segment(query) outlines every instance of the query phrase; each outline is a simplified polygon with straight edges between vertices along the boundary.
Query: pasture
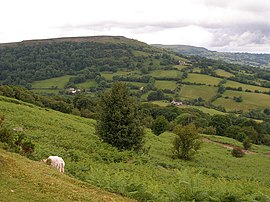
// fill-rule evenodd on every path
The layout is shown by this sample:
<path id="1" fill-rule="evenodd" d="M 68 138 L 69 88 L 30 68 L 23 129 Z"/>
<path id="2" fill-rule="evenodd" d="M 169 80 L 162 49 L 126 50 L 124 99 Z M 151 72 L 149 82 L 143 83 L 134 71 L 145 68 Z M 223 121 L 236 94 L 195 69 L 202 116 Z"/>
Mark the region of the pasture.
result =
<path id="1" fill-rule="evenodd" d="M 250 109 L 261 108 L 261 109 L 269 107 L 270 99 L 270 95 L 258 93 L 254 93 L 242 92 L 238 91 L 226 90 L 222 98 L 220 98 L 215 101 L 214 102 L 215 105 L 220 105 L 224 107 L 225 107 L 225 109 L 230 111 L 235 110 L 240 110 L 247 111 Z M 241 96 L 243 100 L 242 102 L 235 102 L 233 99 L 233 97 L 238 97 Z M 229 99 L 225 99 L 226 95 L 228 98 Z"/>
<path id="2" fill-rule="evenodd" d="M 254 92 L 256 90 L 263 92 L 269 92 L 270 90 L 270 88 L 268 88 L 257 86 L 252 85 L 244 84 L 237 82 L 228 80 L 224 85 L 225 87 L 229 87 L 236 88 L 242 87 L 242 88 L 244 91 L 248 89 L 249 90 L 253 91 Z"/>
<path id="3" fill-rule="evenodd" d="M 89 89 L 91 87 L 96 87 L 97 85 L 96 81 L 94 80 L 88 80 L 82 83 L 77 83 L 76 86 L 77 88 L 82 89 Z"/>
<path id="4" fill-rule="evenodd" d="M 234 76 L 235 75 L 222 69 L 218 69 L 214 71 L 216 72 L 215 73 L 219 76 L 227 78 Z"/>
<path id="5" fill-rule="evenodd" d="M 175 70 L 156 70 L 152 71 L 148 74 L 151 76 L 155 78 L 159 78 L 163 77 L 170 78 L 180 78 L 182 74 L 182 72 Z"/>
<path id="6" fill-rule="evenodd" d="M 155 82 L 155 86 L 160 89 L 167 89 L 174 90 L 176 87 L 177 86 L 176 81 L 170 81 L 156 80 Z"/>
<path id="7" fill-rule="evenodd" d="M 218 83 L 222 80 L 219 78 L 214 77 L 207 75 L 201 74 L 189 73 L 187 78 L 182 81 L 186 82 L 197 83 L 209 85 L 218 85 Z"/>
<path id="8" fill-rule="evenodd" d="M 32 87 L 35 89 L 40 89 L 44 88 L 47 89 L 52 87 L 53 86 L 57 86 L 59 90 L 60 89 L 64 89 L 65 84 L 67 83 L 72 76 L 70 75 L 67 75 L 59 77 L 43 80 L 33 82 Z"/>
<path id="9" fill-rule="evenodd" d="M 201 85 L 183 85 L 182 89 L 181 87 L 180 97 L 186 99 L 196 99 L 200 97 L 204 99 L 205 100 L 209 101 L 211 98 L 217 94 L 217 87 Z"/>
<path id="10" fill-rule="evenodd" d="M 191 161 L 185 161 L 173 159 L 171 151 L 172 146 L 172 142 L 175 136 L 173 133 L 166 132 L 157 137 L 148 129 L 146 130 L 145 147 L 144 152 L 136 153 L 133 151 L 118 151 L 114 148 L 102 142 L 94 133 L 95 121 L 38 107 L 18 101 L 17 105 L 14 99 L 3 98 L 0 102 L 0 108 L 1 114 L 5 115 L 6 123 L 12 127 L 23 127 L 29 138 L 36 144 L 36 150 L 33 155 L 32 159 L 39 160 L 50 155 L 58 155 L 63 157 L 66 163 L 66 170 L 67 174 L 111 192 L 115 192 L 140 201 L 160 201 L 164 202 L 169 201 L 207 201 L 211 200 L 220 201 L 232 200 L 237 201 L 252 201 L 257 200 L 268 201 L 270 194 L 270 184 L 269 171 L 270 157 L 263 155 L 259 153 L 255 155 L 247 155 L 240 159 L 232 157 L 229 150 L 221 146 L 205 142 L 202 147 L 198 155 Z"/>

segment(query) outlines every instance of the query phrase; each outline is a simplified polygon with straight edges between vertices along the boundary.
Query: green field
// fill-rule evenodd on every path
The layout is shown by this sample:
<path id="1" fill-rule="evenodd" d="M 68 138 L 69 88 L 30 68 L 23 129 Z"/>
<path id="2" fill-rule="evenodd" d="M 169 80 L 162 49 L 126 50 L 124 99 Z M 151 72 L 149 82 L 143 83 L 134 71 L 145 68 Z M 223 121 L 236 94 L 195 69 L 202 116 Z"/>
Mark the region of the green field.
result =
<path id="1" fill-rule="evenodd" d="M 201 106 L 193 106 L 181 105 L 183 106 L 179 106 L 179 108 L 194 108 L 199 110 L 205 113 L 207 113 L 211 115 L 225 115 L 225 113 L 220 111 L 218 111 L 214 109 L 208 108 Z"/>
<path id="2" fill-rule="evenodd" d="M 246 89 L 250 90 L 254 92 L 256 90 L 263 92 L 269 92 L 270 90 L 270 88 L 261 87 L 259 86 L 255 86 L 246 84 L 238 83 L 240 82 L 230 81 L 229 80 L 223 85 L 226 87 L 230 87 L 237 88 L 242 87 L 243 90 L 247 90 Z"/>
<path id="3" fill-rule="evenodd" d="M 54 89 L 56 90 L 52 89 L 32 89 L 34 90 L 30 90 L 36 93 L 48 95 L 48 94 L 57 95 L 59 93 L 59 89 Z"/>
<path id="4" fill-rule="evenodd" d="M 169 89 L 174 90 L 176 87 L 177 86 L 176 81 L 166 81 L 156 80 L 155 82 L 155 86 L 160 89 Z"/>
<path id="5" fill-rule="evenodd" d="M 270 182 L 269 171 L 270 157 L 260 153 L 239 158 L 232 157 L 229 150 L 219 145 L 205 142 L 197 156 L 191 161 L 173 159 L 171 151 L 174 134 L 166 132 L 158 136 L 154 135 L 150 130 L 146 130 L 145 147 L 146 151 L 138 154 L 133 151 L 118 151 L 114 148 L 104 143 L 96 136 L 94 131 L 95 121 L 38 107 L 18 101 L 19 104 L 13 103 L 15 100 L 3 97 L 0 101 L 0 108 L 1 114 L 5 115 L 6 123 L 11 127 L 22 127 L 30 138 L 36 145 L 36 150 L 33 155 L 32 159 L 39 160 L 51 155 L 58 155 L 63 157 L 66 163 L 66 174 L 72 176 L 103 189 L 142 201 L 156 201 L 160 202 L 185 201 L 268 201 L 270 194 Z M 19 186 L 26 182 L 32 183 L 32 187 L 36 186 L 34 181 L 30 179 L 25 175 L 17 174 L 15 179 L 20 179 Z M 49 194 L 52 185 L 47 187 L 41 183 L 37 189 L 40 192 Z M 5 182 L 1 180 L 0 184 L 5 196 L 12 201 L 7 188 Z M 33 167 L 30 160 L 28 165 L 33 168 L 37 165 L 45 169 L 46 165 L 42 166 L 40 162 L 33 162 Z M 59 179 L 58 175 L 48 174 L 47 177 Z M 104 201 L 119 201 L 119 199 L 105 198 Z M 75 192 L 81 193 L 82 190 L 74 188 Z M 35 194 L 35 190 L 29 191 L 29 195 Z M 263 152 L 270 153 L 270 148 Z M 83 201 L 83 197 L 76 199 Z M 73 184 L 72 180 L 68 181 Z M 77 200 L 73 198 L 69 200 Z"/>
<path id="6" fill-rule="evenodd" d="M 195 73 L 200 73 L 201 72 L 201 68 L 197 67 L 195 68 L 194 68 L 191 70 Z"/>
<path id="7" fill-rule="evenodd" d="M 88 88 L 97 86 L 97 84 L 95 80 L 88 80 L 85 82 L 76 84 L 76 87 L 82 89 L 88 89 Z"/>
<path id="8" fill-rule="evenodd" d="M 215 101 L 214 102 L 215 105 L 220 105 L 224 107 L 225 107 L 225 109 L 230 111 L 233 110 L 242 110 L 246 111 L 250 109 L 263 108 L 261 109 L 269 107 L 270 99 L 270 95 L 257 93 L 240 92 L 238 91 L 226 90 L 222 98 L 220 98 Z M 234 95 L 236 97 L 242 96 L 243 100 L 242 102 L 235 102 L 233 99 Z M 227 99 L 223 98 L 227 96 L 230 97 Z"/>
<path id="9" fill-rule="evenodd" d="M 186 99 L 195 99 L 200 97 L 204 99 L 205 100 L 209 101 L 212 97 L 216 95 L 217 91 L 217 87 L 201 85 L 184 85 L 181 89 L 180 97 Z"/>
<path id="10" fill-rule="evenodd" d="M 63 76 L 44 80 L 38 81 L 33 82 L 32 86 L 35 90 L 35 88 L 41 89 L 39 88 L 51 88 L 53 86 L 57 86 L 59 90 L 60 89 L 64 89 L 65 84 L 67 83 L 72 76 L 68 75 Z"/>
<path id="11" fill-rule="evenodd" d="M 139 73 L 136 71 L 117 71 L 116 73 L 108 72 L 102 72 L 101 75 L 103 77 L 107 80 L 112 80 L 113 76 L 117 76 L 117 75 L 121 76 L 126 75 L 133 75 Z"/>
<path id="12" fill-rule="evenodd" d="M 183 80 L 185 82 L 198 83 L 210 85 L 218 85 L 218 83 L 222 80 L 219 78 L 213 77 L 208 75 L 200 74 L 189 73 L 187 78 Z"/>
<path id="13" fill-rule="evenodd" d="M 152 71 L 148 74 L 151 75 L 153 77 L 159 78 L 163 77 L 172 78 L 180 78 L 182 74 L 182 72 L 175 70 L 156 70 Z"/>
<path id="14" fill-rule="evenodd" d="M 187 67 L 184 65 L 174 65 L 173 67 L 178 68 L 176 69 L 181 70 Z"/>
<path id="15" fill-rule="evenodd" d="M 221 76 L 227 78 L 234 76 L 233 74 L 222 69 L 218 69 L 214 71 L 216 72 L 215 73 L 219 76 Z"/>

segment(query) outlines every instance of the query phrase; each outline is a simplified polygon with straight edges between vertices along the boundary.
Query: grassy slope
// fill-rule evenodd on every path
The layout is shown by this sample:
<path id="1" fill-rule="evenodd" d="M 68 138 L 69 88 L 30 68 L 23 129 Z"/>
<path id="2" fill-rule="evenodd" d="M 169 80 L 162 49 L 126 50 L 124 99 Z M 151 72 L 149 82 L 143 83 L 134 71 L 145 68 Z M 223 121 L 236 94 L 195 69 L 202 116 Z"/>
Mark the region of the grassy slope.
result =
<path id="1" fill-rule="evenodd" d="M 243 90 L 247 90 L 246 89 L 253 91 L 257 90 L 260 91 L 265 92 L 269 92 L 270 90 L 270 88 L 260 87 L 261 86 L 256 86 L 245 84 L 240 83 L 238 82 L 232 81 L 228 81 L 223 85 L 226 87 L 230 87 L 237 88 L 242 87 Z"/>
<path id="2" fill-rule="evenodd" d="M 168 201 L 190 200 L 194 199 L 201 200 L 210 200 L 209 196 L 216 200 L 225 200 L 228 196 L 242 201 L 258 198 L 267 198 L 270 194 L 270 189 L 268 167 L 270 162 L 270 158 L 262 154 L 252 155 L 248 155 L 241 159 L 233 158 L 227 149 L 210 143 L 204 143 L 201 151 L 197 157 L 191 162 L 186 162 L 178 160 L 172 160 L 171 153 L 172 141 L 175 136 L 171 133 L 165 133 L 159 136 L 155 136 L 149 131 L 147 131 L 146 142 L 145 148 L 150 147 L 149 153 L 138 155 L 132 152 L 118 152 L 111 147 L 101 142 L 94 134 L 95 121 L 40 108 L 20 102 L 15 105 L 15 100 L 3 98 L 0 102 L 0 112 L 6 116 L 7 124 L 14 126 L 21 126 L 36 144 L 37 148 L 33 158 L 38 160 L 52 154 L 63 156 L 66 162 L 67 174 L 75 176 L 80 179 L 110 191 L 121 193 L 127 196 L 141 200 Z"/>
<path id="3" fill-rule="evenodd" d="M 226 90 L 222 98 L 217 99 L 214 103 L 216 105 L 220 105 L 226 108 L 226 110 L 241 110 L 248 111 L 249 109 L 264 108 L 269 107 L 270 100 L 270 96 L 266 94 L 254 93 L 242 92 L 238 91 Z M 235 102 L 233 99 L 234 95 L 236 97 L 242 96 L 243 100 L 242 102 Z M 230 97 L 227 99 L 223 98 L 226 96 Z"/>
<path id="4" fill-rule="evenodd" d="M 199 83 L 210 85 L 218 85 L 218 83 L 222 80 L 219 78 L 213 77 L 208 75 L 200 74 L 195 74 L 189 73 L 187 78 L 182 81 L 186 82 Z"/>
<path id="5" fill-rule="evenodd" d="M 216 95 L 217 91 L 217 87 L 201 85 L 184 85 L 181 90 L 180 96 L 184 98 L 191 99 L 199 98 L 200 97 L 208 101 L 214 96 Z"/>
<path id="6" fill-rule="evenodd" d="M 41 162 L 32 161 L 14 153 L 10 153 L 1 149 L 0 150 L 0 194 L 1 198 L 0 201 L 132 201 L 117 195 L 109 193 L 85 183 L 60 173 Z"/>

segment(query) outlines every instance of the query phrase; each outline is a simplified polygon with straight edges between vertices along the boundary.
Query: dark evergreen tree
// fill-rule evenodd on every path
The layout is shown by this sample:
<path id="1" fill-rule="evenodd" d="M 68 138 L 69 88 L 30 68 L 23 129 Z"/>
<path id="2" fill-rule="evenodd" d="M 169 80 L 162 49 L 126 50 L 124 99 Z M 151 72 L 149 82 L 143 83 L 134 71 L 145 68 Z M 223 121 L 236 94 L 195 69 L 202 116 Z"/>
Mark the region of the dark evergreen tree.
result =
<path id="1" fill-rule="evenodd" d="M 119 82 L 113 84 L 112 89 L 102 94 L 99 101 L 98 106 L 98 112 L 97 117 L 98 119 L 96 127 L 96 133 L 103 141 L 108 143 L 116 147 L 121 150 L 140 149 L 143 143 L 143 139 L 144 133 L 143 127 L 139 111 L 139 107 L 136 101 L 132 98 L 129 95 L 128 89 L 126 84 Z"/>

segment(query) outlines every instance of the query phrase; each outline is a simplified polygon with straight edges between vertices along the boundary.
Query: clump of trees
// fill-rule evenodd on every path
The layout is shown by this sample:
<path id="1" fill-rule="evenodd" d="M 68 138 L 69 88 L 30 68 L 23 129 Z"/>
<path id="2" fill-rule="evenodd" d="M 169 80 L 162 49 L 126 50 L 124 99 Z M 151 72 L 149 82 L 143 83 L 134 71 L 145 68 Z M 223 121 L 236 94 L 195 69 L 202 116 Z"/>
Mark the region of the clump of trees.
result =
<path id="1" fill-rule="evenodd" d="M 120 150 L 130 150 L 132 149 L 137 150 L 141 148 L 143 143 L 144 131 L 142 120 L 140 113 L 138 103 L 130 96 L 126 83 L 117 82 L 113 84 L 112 89 L 102 94 L 99 101 L 98 106 L 96 133 L 103 141 L 112 145 Z"/>

